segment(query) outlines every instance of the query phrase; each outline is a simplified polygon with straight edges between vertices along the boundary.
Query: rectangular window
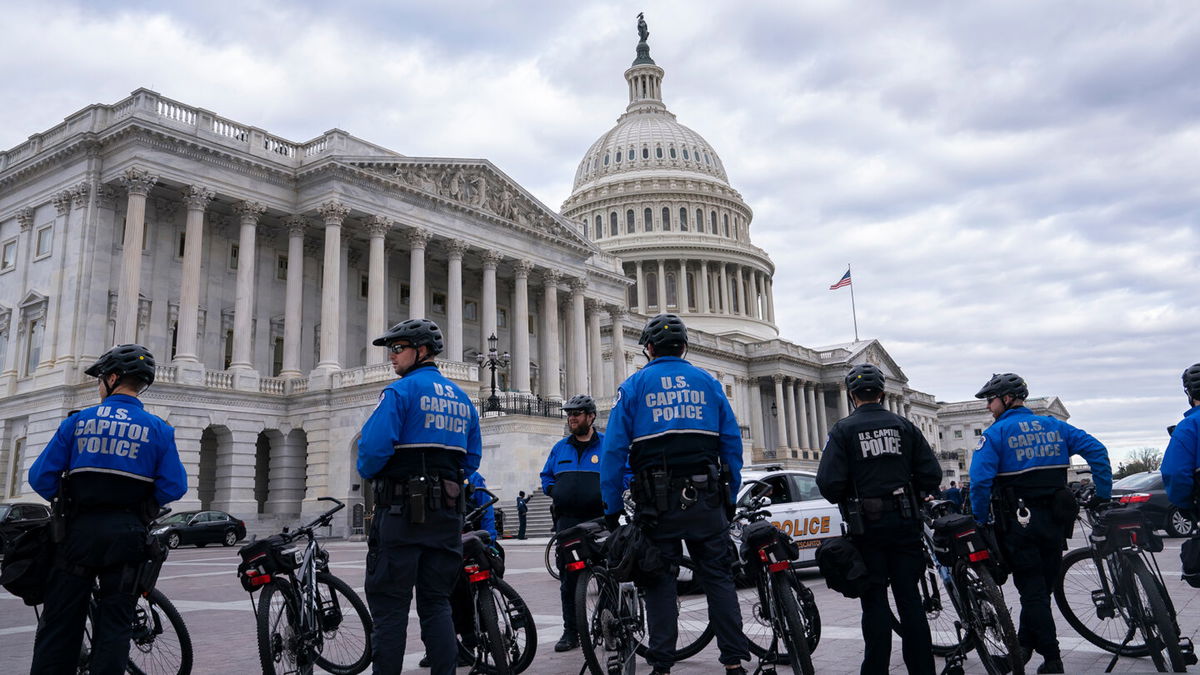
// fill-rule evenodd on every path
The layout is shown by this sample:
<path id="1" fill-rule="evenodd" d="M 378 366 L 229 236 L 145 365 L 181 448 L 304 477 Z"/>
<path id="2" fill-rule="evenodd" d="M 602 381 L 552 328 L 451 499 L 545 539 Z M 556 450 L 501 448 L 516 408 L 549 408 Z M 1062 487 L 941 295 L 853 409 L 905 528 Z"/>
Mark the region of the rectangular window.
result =
<path id="1" fill-rule="evenodd" d="M 980 429 L 974 429 L 974 436 L 979 438 L 982 434 L 982 430 Z"/>
<path id="2" fill-rule="evenodd" d="M 407 307 L 410 303 L 410 288 L 408 284 L 401 284 L 400 289 L 399 298 L 400 296 L 400 304 Z"/>
<path id="3" fill-rule="evenodd" d="M 17 241 L 14 237 L 14 239 L 7 241 L 2 244 L 2 252 L 0 252 L 0 272 L 7 271 L 15 268 L 17 248 Z"/>
<path id="4" fill-rule="evenodd" d="M 504 308 L 497 308 L 497 327 L 507 327 L 508 322 L 507 315 L 507 310 Z"/>
<path id="5" fill-rule="evenodd" d="M 474 301 L 465 301 L 463 312 L 464 318 L 468 321 L 478 321 L 478 303 Z"/>
<path id="6" fill-rule="evenodd" d="M 239 248 L 239 244 L 234 243 L 230 244 L 230 248 L 228 266 L 230 270 L 238 270 Z"/>
<path id="7" fill-rule="evenodd" d="M 170 349 L 171 358 L 174 359 L 177 352 L 178 323 L 177 322 L 171 326 L 170 331 L 171 340 Z"/>
<path id="8" fill-rule="evenodd" d="M 231 365 L 233 348 L 233 330 L 229 330 L 225 332 L 224 349 L 224 369 L 228 369 Z"/>
<path id="9" fill-rule="evenodd" d="M 278 280 L 287 281 L 288 255 L 284 254 L 277 254 L 276 275 L 276 279 Z"/>
<path id="10" fill-rule="evenodd" d="M 367 298 L 369 294 L 369 276 L 366 274 L 359 274 L 359 292 L 360 298 Z"/>
<path id="11" fill-rule="evenodd" d="M 177 240 L 176 257 L 181 259 L 184 257 L 186 249 L 186 231 L 182 231 L 178 233 Z"/>
<path id="12" fill-rule="evenodd" d="M 954 430 L 953 435 L 954 439 L 962 439 L 963 435 L 962 430 Z"/>
<path id="13" fill-rule="evenodd" d="M 53 233 L 53 229 L 52 225 L 47 225 L 37 230 L 35 240 L 35 260 L 49 256 L 52 251 Z"/>
<path id="14" fill-rule="evenodd" d="M 443 293 L 434 292 L 432 295 L 432 311 L 435 313 L 444 315 L 446 312 L 446 306 L 447 302 L 446 295 Z"/>
<path id="15" fill-rule="evenodd" d="M 122 217 L 120 225 L 118 229 L 117 245 L 123 247 L 127 221 L 127 217 Z M 143 227 L 142 246 L 142 251 L 144 252 L 148 250 L 150 237 L 149 232 L 151 228 L 144 223 Z"/>
<path id="16" fill-rule="evenodd" d="M 40 360 L 44 330 L 44 319 L 39 318 L 34 320 L 30 323 L 28 335 L 28 341 L 26 345 L 26 360 L 24 372 L 25 375 L 30 375 L 35 371 Z"/>
<path id="17" fill-rule="evenodd" d="M 276 337 L 273 346 L 273 361 L 272 376 L 278 377 L 282 371 L 283 363 L 284 340 L 283 337 Z"/>

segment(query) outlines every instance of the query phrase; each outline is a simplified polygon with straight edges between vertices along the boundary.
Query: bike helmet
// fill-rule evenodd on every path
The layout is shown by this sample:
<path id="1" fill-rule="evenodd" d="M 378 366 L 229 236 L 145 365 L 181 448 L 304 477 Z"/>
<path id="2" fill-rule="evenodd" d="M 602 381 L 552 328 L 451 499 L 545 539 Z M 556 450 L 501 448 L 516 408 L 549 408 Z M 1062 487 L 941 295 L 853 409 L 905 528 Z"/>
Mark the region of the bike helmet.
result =
<path id="1" fill-rule="evenodd" d="M 597 410 L 595 402 L 591 396 L 584 394 L 578 394 L 565 401 L 562 405 L 563 412 L 580 411 L 587 413 L 596 414 Z"/>
<path id="2" fill-rule="evenodd" d="M 1184 389 L 1192 399 L 1200 399 L 1200 362 L 1191 366 L 1184 371 L 1182 375 L 1182 381 Z"/>
<path id="3" fill-rule="evenodd" d="M 688 345 L 687 329 L 682 320 L 676 314 L 658 314 L 649 320 L 645 325 L 639 339 L 638 344 L 643 346 L 649 344 L 657 348 L 662 346 L 681 345 Z"/>
<path id="4" fill-rule="evenodd" d="M 102 379 L 111 374 L 116 374 L 122 378 L 127 376 L 139 378 L 148 386 L 154 383 L 156 372 L 155 360 L 151 352 L 143 346 L 138 344 L 117 345 L 104 354 L 93 364 L 84 371 L 86 375 Z"/>
<path id="5" fill-rule="evenodd" d="M 883 391 L 885 384 L 885 376 L 879 368 L 871 364 L 859 364 L 850 369 L 845 378 L 848 391 L 853 395 L 866 390 Z"/>
<path id="6" fill-rule="evenodd" d="M 1029 393 L 1026 383 L 1022 377 L 1014 373 L 1004 373 L 1002 374 L 994 374 L 990 380 L 975 394 L 975 398 L 984 399 L 1009 395 L 1022 400 L 1026 399 Z"/>
<path id="7" fill-rule="evenodd" d="M 373 340 L 372 344 L 376 346 L 386 346 L 401 340 L 406 340 L 414 346 L 428 346 L 431 356 L 442 352 L 444 343 L 442 333 L 437 324 L 430 320 L 422 318 L 405 320 L 392 326 L 385 334 Z"/>

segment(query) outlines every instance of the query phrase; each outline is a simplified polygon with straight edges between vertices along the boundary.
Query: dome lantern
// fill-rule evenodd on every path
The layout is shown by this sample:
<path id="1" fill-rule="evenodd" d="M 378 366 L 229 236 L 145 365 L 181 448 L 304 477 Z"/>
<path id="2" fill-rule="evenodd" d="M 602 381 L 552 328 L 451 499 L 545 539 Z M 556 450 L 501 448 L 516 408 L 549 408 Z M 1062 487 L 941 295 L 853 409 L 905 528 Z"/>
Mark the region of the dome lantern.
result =
<path id="1" fill-rule="evenodd" d="M 659 111 L 666 111 L 666 107 L 662 100 L 661 85 L 665 70 L 657 66 L 649 54 L 648 36 L 649 32 L 642 13 L 638 13 L 638 26 L 639 42 L 636 49 L 636 57 L 631 66 L 624 74 L 628 83 L 630 101 L 626 112 Z"/>

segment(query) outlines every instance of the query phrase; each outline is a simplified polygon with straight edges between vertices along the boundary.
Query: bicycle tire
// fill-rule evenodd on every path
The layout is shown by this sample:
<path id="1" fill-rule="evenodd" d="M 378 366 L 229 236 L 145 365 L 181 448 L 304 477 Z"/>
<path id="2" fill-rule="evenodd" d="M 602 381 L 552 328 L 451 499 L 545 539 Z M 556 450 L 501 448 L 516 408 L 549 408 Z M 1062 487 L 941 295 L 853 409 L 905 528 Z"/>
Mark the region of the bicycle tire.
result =
<path id="1" fill-rule="evenodd" d="M 936 569 L 927 567 L 925 584 L 918 584 L 922 602 L 930 629 L 933 654 L 943 657 L 953 653 L 963 647 L 965 640 L 965 634 L 961 639 L 955 624 L 961 621 L 958 611 L 950 594 Z M 891 612 L 892 630 L 898 636 L 902 636 L 900 623 L 893 594 L 888 592 L 889 608 Z M 926 594 L 926 584 L 932 589 L 932 593 Z"/>
<path id="2" fill-rule="evenodd" d="M 502 579 L 496 577 L 493 581 L 495 590 L 502 596 L 506 617 L 500 624 L 505 628 L 505 640 L 512 672 L 521 673 L 530 666 L 536 654 L 537 646 L 537 633 L 535 620 L 527 604 L 515 589 Z"/>
<path id="3" fill-rule="evenodd" d="M 786 576 L 776 576 L 772 589 L 783 633 L 780 637 L 787 650 L 787 658 L 794 672 L 813 675 L 814 671 L 809 646 L 807 624 L 801 617 L 800 606 L 793 586 L 788 581 Z"/>
<path id="4" fill-rule="evenodd" d="M 308 675 L 312 673 L 312 664 L 297 638 L 297 624 L 299 619 L 297 611 L 297 600 L 291 584 L 282 578 L 276 578 L 262 588 L 258 601 L 257 626 L 258 650 L 263 673 L 297 673 Z"/>
<path id="5" fill-rule="evenodd" d="M 489 582 L 482 584 L 475 584 L 476 618 L 479 623 L 481 644 L 477 653 L 485 658 L 482 664 L 478 657 L 474 668 L 496 675 L 508 675 L 512 672 L 509 666 L 503 633 L 500 628 L 495 598 Z M 492 663 L 486 663 L 486 659 L 490 659 Z"/>
<path id="6" fill-rule="evenodd" d="M 756 657 L 761 658 L 767 655 L 774 640 L 774 631 L 771 618 L 762 604 L 758 583 L 743 589 L 738 589 L 739 602 L 743 619 L 743 632 L 747 638 L 749 650 Z M 808 589 L 793 571 L 787 577 L 799 604 L 802 615 L 805 619 L 806 635 L 810 654 L 814 651 L 819 643 L 821 630 L 821 621 L 818 608 Z M 789 654 L 777 645 L 777 664 L 788 663 Z"/>
<path id="7" fill-rule="evenodd" d="M 597 623 L 601 608 L 614 606 L 610 598 L 615 590 L 615 583 L 603 568 L 586 568 L 579 572 L 575 590 L 575 608 L 577 633 L 587 668 L 592 675 L 605 675 L 606 666 L 602 666 L 600 656 L 597 652 L 597 648 L 603 648 L 603 639 Z M 607 664 L 607 656 L 602 660 Z"/>
<path id="8" fill-rule="evenodd" d="M 695 656 L 709 645 L 715 635 L 715 628 L 709 619 L 707 599 L 702 586 L 696 578 L 696 567 L 689 557 L 684 556 L 679 563 L 680 568 L 676 583 L 677 587 L 677 637 L 674 661 L 682 661 Z M 644 658 L 649 648 L 644 639 L 637 646 L 636 653 Z"/>
<path id="9" fill-rule="evenodd" d="M 133 631 L 130 642 L 130 656 L 126 670 L 132 675 L 189 675 L 193 665 L 193 651 L 190 634 L 180 614 L 171 601 L 160 590 L 155 589 L 138 598 L 136 606 Z"/>
<path id="10" fill-rule="evenodd" d="M 1143 616 L 1143 630 L 1157 632 L 1157 637 L 1145 635 L 1148 648 L 1156 641 L 1162 641 L 1162 650 L 1151 649 L 1150 654 L 1159 672 L 1186 672 L 1186 663 L 1180 647 L 1180 641 L 1177 628 L 1161 592 L 1158 580 L 1139 556 L 1127 555 L 1130 573 L 1141 588 L 1149 605 L 1149 616 Z M 1140 597 L 1137 605 L 1141 606 Z"/>
<path id="11" fill-rule="evenodd" d="M 327 572 L 317 572 L 316 577 L 320 611 L 318 618 L 322 629 L 322 647 L 315 659 L 316 665 L 335 675 L 356 675 L 366 669 L 371 662 L 371 635 L 373 626 L 369 611 L 363 601 L 346 582 Z M 353 608 L 353 616 L 348 615 L 338 600 L 339 595 Z M 328 603 L 332 604 L 337 616 L 326 614 Z M 328 587 L 330 592 L 328 600 L 321 587 Z"/>
<path id="12" fill-rule="evenodd" d="M 1018 674 L 1023 673 L 1024 663 L 1016 631 L 1013 626 L 1011 617 L 1000 590 L 986 567 L 960 564 L 956 567 L 957 585 L 965 597 L 967 616 L 963 618 L 971 627 L 975 642 L 975 648 L 986 671 L 992 675 Z"/>
<path id="13" fill-rule="evenodd" d="M 1131 657 L 1143 657 L 1149 655 L 1149 649 L 1144 642 L 1131 642 L 1122 646 L 1128 627 L 1128 619 L 1124 614 L 1128 609 L 1117 604 L 1124 601 L 1113 598 L 1113 617 L 1100 619 L 1092 599 L 1092 593 L 1102 590 L 1101 574 L 1109 577 L 1110 571 L 1102 564 L 1098 565 L 1091 548 L 1085 547 L 1073 550 L 1064 555 L 1058 580 L 1054 590 L 1056 604 L 1069 625 L 1081 636 L 1092 644 L 1110 653 Z M 1115 580 L 1108 579 L 1109 589 L 1115 589 Z M 1141 636 L 1135 636 L 1134 640 L 1140 640 Z"/>
<path id="14" fill-rule="evenodd" d="M 544 563 L 546 568 L 552 577 L 556 580 L 560 580 L 561 576 L 557 559 L 557 533 L 552 533 L 544 551 Z"/>

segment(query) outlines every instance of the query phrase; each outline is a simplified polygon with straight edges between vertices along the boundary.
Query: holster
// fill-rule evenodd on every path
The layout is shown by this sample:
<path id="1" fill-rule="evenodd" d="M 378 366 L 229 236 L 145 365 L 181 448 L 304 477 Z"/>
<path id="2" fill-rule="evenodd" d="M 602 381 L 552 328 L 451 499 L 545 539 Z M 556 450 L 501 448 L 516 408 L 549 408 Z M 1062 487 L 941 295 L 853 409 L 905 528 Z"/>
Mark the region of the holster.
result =
<path id="1" fill-rule="evenodd" d="M 842 514 L 843 520 L 846 527 L 846 534 L 852 537 L 865 534 L 865 520 L 863 512 L 863 506 L 861 500 L 855 497 L 845 499 L 838 507 Z"/>
<path id="2" fill-rule="evenodd" d="M 51 539 L 54 544 L 61 544 L 66 538 L 67 515 L 70 508 L 70 494 L 68 473 L 64 470 L 60 475 L 59 489 L 51 504 L 50 513 L 50 525 Z"/>

